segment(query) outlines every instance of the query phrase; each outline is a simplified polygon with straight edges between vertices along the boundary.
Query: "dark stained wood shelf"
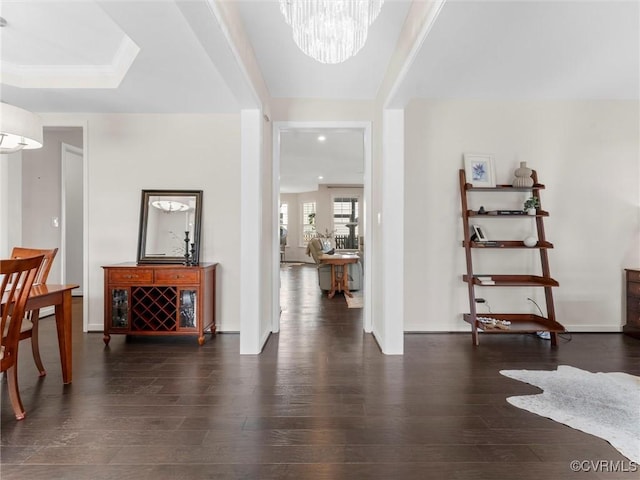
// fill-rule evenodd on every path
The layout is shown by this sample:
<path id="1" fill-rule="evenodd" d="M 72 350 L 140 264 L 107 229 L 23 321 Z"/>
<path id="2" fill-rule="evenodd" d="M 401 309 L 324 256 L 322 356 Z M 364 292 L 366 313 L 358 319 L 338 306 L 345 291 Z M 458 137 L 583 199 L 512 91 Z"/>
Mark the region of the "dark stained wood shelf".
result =
<path id="1" fill-rule="evenodd" d="M 527 286 L 536 287 L 556 287 L 560 284 L 555 280 L 549 277 L 530 275 L 479 275 L 482 276 L 490 276 L 491 280 L 495 282 L 495 284 L 484 284 L 475 276 L 473 276 L 473 284 L 475 285 L 505 287 Z M 463 275 L 463 281 L 468 282 L 469 280 L 469 275 Z"/>
<path id="2" fill-rule="evenodd" d="M 536 172 L 532 171 L 533 186 L 528 188 L 515 188 L 510 185 L 498 185 L 492 188 L 484 187 L 475 187 L 466 181 L 465 169 L 460 169 L 459 174 L 461 205 L 464 239 L 461 243 L 465 250 L 467 273 L 462 276 L 463 281 L 467 283 L 470 308 L 470 313 L 463 314 L 464 320 L 472 326 L 472 339 L 474 346 L 479 344 L 478 330 L 488 333 L 533 333 L 543 331 L 550 332 L 551 346 L 557 346 L 557 334 L 565 331 L 564 327 L 555 320 L 555 312 L 552 289 L 559 286 L 558 282 L 551 277 L 547 250 L 553 248 L 553 244 L 545 239 L 544 220 L 550 214 L 539 205 L 535 215 L 529 215 L 525 212 L 513 210 L 493 210 L 481 214 L 476 210 L 469 208 L 468 197 L 469 192 L 529 192 L 540 200 L 540 191 L 546 187 L 539 183 Z M 477 320 L 476 299 L 475 288 L 479 286 L 484 287 L 540 287 L 544 289 L 546 316 L 524 313 L 487 314 L 488 317 L 512 322 L 510 326 L 488 326 Z M 529 249 L 536 250 L 540 257 L 542 275 L 514 274 L 497 274 L 485 273 L 481 275 L 474 273 L 472 252 L 484 249 L 502 250 Z M 529 217 L 535 220 L 537 239 L 536 244 L 531 247 L 526 246 L 522 240 L 489 240 L 484 242 L 472 241 L 470 230 L 470 218 L 475 222 L 482 218 L 522 218 Z M 506 212 L 498 215 L 499 211 Z M 482 279 L 477 277 L 487 277 Z"/>
<path id="3" fill-rule="evenodd" d="M 541 210 L 537 211 L 536 215 L 530 215 L 525 212 L 519 213 L 501 214 L 495 213 L 498 211 L 488 211 L 483 214 L 479 214 L 477 211 L 469 210 L 468 209 L 467 214 L 468 217 L 478 217 L 501 218 L 526 218 L 547 217 L 549 216 L 549 212 Z"/>
<path id="4" fill-rule="evenodd" d="M 527 249 L 538 249 L 543 248 L 548 249 L 553 248 L 553 244 L 549 242 L 545 241 L 538 241 L 536 245 L 532 247 L 526 246 L 523 241 L 491 240 L 493 241 L 483 242 L 471 241 L 469 245 L 471 249 L 472 248 L 497 248 L 518 249 L 522 248 Z M 466 246 L 465 242 L 463 241 L 463 246 Z"/>
<path id="5" fill-rule="evenodd" d="M 498 320 L 505 320 L 512 323 L 506 327 L 499 328 L 495 327 L 490 327 L 476 320 L 476 326 L 481 329 L 486 333 L 535 333 L 541 331 L 545 331 L 559 333 L 565 332 L 565 328 L 557 322 L 541 316 L 533 314 L 494 313 L 485 315 Z M 473 321 L 470 314 L 464 314 L 463 317 L 466 322 L 471 324 Z"/>
<path id="6" fill-rule="evenodd" d="M 494 187 L 473 187 L 472 184 L 468 183 L 467 184 L 465 180 L 464 189 L 467 191 L 475 191 L 482 192 L 480 191 L 495 192 L 525 192 L 529 191 L 545 189 L 544 185 L 538 183 L 534 183 L 533 187 L 523 188 L 516 188 L 511 185 L 501 184 Z"/>

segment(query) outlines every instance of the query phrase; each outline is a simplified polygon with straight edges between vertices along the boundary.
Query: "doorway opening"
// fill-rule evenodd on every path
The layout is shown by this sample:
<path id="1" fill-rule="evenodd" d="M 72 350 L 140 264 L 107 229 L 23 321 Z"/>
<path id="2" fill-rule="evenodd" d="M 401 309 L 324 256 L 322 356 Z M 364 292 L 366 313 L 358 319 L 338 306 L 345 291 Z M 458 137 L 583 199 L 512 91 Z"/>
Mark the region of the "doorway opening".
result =
<path id="1" fill-rule="evenodd" d="M 273 221 L 278 223 L 279 241 L 275 242 L 273 257 L 273 332 L 280 331 L 280 314 L 282 310 L 280 292 L 280 264 L 313 263 L 314 259 L 307 255 L 307 245 L 313 238 L 319 238 L 327 248 L 339 252 L 352 252 L 360 255 L 359 274 L 349 274 L 349 281 L 357 281 L 358 296 L 362 298 L 364 332 L 371 332 L 371 304 L 370 300 L 371 282 L 370 267 L 367 268 L 369 252 L 365 246 L 370 245 L 371 179 L 371 122 L 275 122 L 273 132 Z M 319 289 L 323 278 L 318 278 L 317 284 Z"/>
<path id="2" fill-rule="evenodd" d="M 83 121 L 73 125 L 64 123 L 46 122 L 43 128 L 44 140 L 42 149 L 22 151 L 22 196 L 20 210 L 22 227 L 20 244 L 37 248 L 58 248 L 59 252 L 53 263 L 48 282 L 53 283 L 79 285 L 71 294 L 75 296 L 87 295 L 87 279 L 88 271 L 86 242 L 87 238 L 86 183 L 86 126 Z M 87 331 L 88 302 L 83 302 L 83 331 Z M 41 316 L 54 313 L 52 308 L 51 312 L 41 312 Z"/>

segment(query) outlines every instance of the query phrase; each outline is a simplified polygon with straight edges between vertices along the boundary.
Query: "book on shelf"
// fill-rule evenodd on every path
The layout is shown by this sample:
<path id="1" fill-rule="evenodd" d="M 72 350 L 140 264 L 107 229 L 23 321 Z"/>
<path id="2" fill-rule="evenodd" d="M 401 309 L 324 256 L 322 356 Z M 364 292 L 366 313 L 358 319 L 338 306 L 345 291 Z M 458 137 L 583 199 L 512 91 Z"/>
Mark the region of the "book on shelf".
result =
<path id="1" fill-rule="evenodd" d="M 492 247 L 499 246 L 499 242 L 490 240 L 480 241 L 476 240 L 475 242 L 477 247 Z"/>
<path id="2" fill-rule="evenodd" d="M 495 283 L 492 278 L 491 276 L 476 276 L 475 278 L 483 285 L 494 285 Z"/>
<path id="3" fill-rule="evenodd" d="M 521 210 L 497 210 L 496 213 L 498 215 L 522 215 L 525 213 Z"/>

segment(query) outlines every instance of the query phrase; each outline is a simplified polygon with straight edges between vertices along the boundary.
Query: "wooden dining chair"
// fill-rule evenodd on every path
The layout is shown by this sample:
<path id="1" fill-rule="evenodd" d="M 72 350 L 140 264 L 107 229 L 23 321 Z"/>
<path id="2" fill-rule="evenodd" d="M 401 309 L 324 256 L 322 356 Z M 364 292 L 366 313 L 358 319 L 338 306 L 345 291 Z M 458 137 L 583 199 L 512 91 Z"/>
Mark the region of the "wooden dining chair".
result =
<path id="1" fill-rule="evenodd" d="M 26 312 L 25 317 L 23 320 L 20 333 L 20 340 L 31 339 L 31 345 L 34 361 L 40 376 L 45 376 L 46 372 L 40 356 L 38 334 L 39 309 Z M 34 284 L 37 285 L 46 283 L 54 260 L 58 250 L 57 248 L 51 249 L 40 249 L 21 247 L 14 247 L 11 254 L 12 259 L 31 257 L 42 255 L 43 259 L 36 276 Z"/>
<path id="2" fill-rule="evenodd" d="M 0 285 L 0 323 L 1 331 L 8 331 L 0 340 L 0 371 L 6 373 L 9 397 L 17 420 L 24 419 L 25 413 L 19 394 L 17 370 L 17 359 L 20 329 L 24 317 L 26 303 L 35 279 L 43 259 L 42 255 L 34 257 L 18 259 L 0 260 L 0 277 L 3 281 Z"/>

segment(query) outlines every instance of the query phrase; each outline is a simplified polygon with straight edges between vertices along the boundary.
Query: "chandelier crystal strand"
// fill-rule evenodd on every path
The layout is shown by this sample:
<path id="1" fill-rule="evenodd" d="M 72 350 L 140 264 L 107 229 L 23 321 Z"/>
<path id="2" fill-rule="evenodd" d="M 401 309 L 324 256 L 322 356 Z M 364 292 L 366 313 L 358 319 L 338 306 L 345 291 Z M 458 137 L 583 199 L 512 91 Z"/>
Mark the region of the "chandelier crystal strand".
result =
<path id="1" fill-rule="evenodd" d="M 294 41 L 304 53 L 322 63 L 333 64 L 340 63 L 358 53 L 365 44 L 369 25 L 375 20 L 379 13 L 384 0 L 280 0 L 280 9 L 286 22 L 292 27 Z"/>

